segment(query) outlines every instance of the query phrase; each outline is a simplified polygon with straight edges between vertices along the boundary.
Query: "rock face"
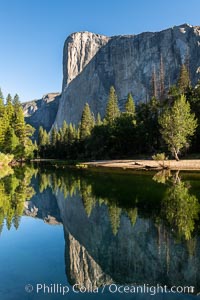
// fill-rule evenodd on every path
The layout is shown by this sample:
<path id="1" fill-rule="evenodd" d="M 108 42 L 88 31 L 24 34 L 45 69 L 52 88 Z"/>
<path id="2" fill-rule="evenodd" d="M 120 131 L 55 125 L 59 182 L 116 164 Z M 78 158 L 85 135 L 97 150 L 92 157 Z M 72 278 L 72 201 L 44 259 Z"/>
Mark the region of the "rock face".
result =
<path id="1" fill-rule="evenodd" d="M 191 241 L 183 241 L 176 239 L 171 229 L 165 227 L 164 222 L 159 224 L 149 217 L 143 217 L 138 214 L 135 224 L 131 224 L 130 220 L 124 212 L 120 218 L 120 225 L 117 233 L 113 234 L 109 212 L 109 208 L 104 204 L 97 204 L 93 206 L 90 216 L 87 215 L 83 202 L 82 194 L 75 190 L 67 196 L 59 188 L 53 191 L 49 187 L 41 193 L 38 186 L 38 180 L 32 181 L 36 193 L 31 200 L 26 202 L 24 214 L 33 217 L 41 218 L 50 224 L 63 224 L 65 239 L 65 254 L 66 272 L 67 278 L 70 284 L 78 284 L 82 286 L 95 288 L 112 283 L 123 284 L 147 284 L 154 286 L 158 284 L 172 286 L 195 286 L 195 294 L 199 293 L 200 289 L 200 275 L 199 271 L 200 267 L 199 255 L 200 251 L 200 239 L 197 232 L 193 237 Z M 182 299 L 186 299 L 184 294 Z"/>
<path id="2" fill-rule="evenodd" d="M 22 104 L 26 122 L 33 126 L 36 130 L 33 138 L 37 138 L 39 126 L 41 126 L 48 131 L 51 129 L 52 125 L 54 122 L 58 109 L 60 97 L 60 93 L 49 93 L 44 96 L 40 99 L 27 102 Z"/>
<path id="3" fill-rule="evenodd" d="M 179 243 L 172 234 L 167 231 L 164 225 L 156 226 L 152 220 L 139 217 L 133 227 L 126 215 L 121 215 L 120 226 L 117 235 L 113 235 L 109 219 L 107 207 L 104 205 L 94 207 L 89 218 L 84 209 L 81 197 L 77 194 L 76 196 L 65 198 L 59 191 L 56 196 L 64 228 L 66 244 L 66 266 L 67 276 L 73 284 L 78 283 L 87 285 L 92 284 L 93 288 L 113 282 L 120 284 L 142 284 L 146 283 L 154 286 L 158 283 L 162 285 L 174 286 L 195 286 L 195 293 L 198 293 L 200 289 L 199 280 L 200 279 L 198 271 L 199 266 L 198 255 L 200 247 L 200 241 L 198 237 L 195 238 L 195 248 L 188 243 Z"/>
<path id="4" fill-rule="evenodd" d="M 63 55 L 63 91 L 67 87 L 70 82 L 79 74 L 80 74 L 85 67 L 100 49 L 103 46 L 108 42 L 109 38 L 105 36 L 96 34 L 89 32 L 78 32 L 70 35 L 65 42 L 64 46 Z"/>
<path id="5" fill-rule="evenodd" d="M 94 289 L 99 287 L 105 284 L 110 284 L 113 282 L 109 275 L 106 274 L 102 269 L 88 253 L 84 246 L 79 243 L 72 235 L 65 232 L 65 239 L 66 243 L 65 254 L 66 272 L 69 283 L 73 285 L 78 283 L 81 287 L 82 286 L 86 287 L 89 291 L 90 287 Z"/>
<path id="6" fill-rule="evenodd" d="M 65 42 L 63 57 L 63 89 L 55 122 L 60 128 L 64 120 L 77 124 L 80 121 L 82 110 L 87 101 L 95 115 L 99 112 L 104 116 L 110 85 L 114 86 L 118 95 L 120 108 L 123 109 L 128 92 L 131 92 L 136 102 L 148 100 L 151 96 L 152 84 L 152 73 L 154 69 L 156 73 L 158 92 L 159 94 L 160 70 L 160 64 L 162 59 L 164 68 L 164 83 L 166 89 L 177 81 L 181 64 L 187 62 L 189 66 L 191 80 L 194 85 L 200 78 L 200 27 L 185 24 L 154 33 L 150 32 L 146 32 L 138 35 L 116 36 L 110 38 L 88 32 L 80 32 L 70 35 Z"/>

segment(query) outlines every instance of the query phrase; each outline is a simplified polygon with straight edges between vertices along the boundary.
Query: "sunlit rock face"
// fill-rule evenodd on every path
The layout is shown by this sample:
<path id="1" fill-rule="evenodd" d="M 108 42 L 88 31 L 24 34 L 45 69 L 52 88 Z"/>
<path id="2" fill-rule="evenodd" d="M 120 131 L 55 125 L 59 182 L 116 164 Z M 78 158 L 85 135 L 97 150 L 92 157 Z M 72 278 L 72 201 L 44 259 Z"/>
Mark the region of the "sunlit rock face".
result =
<path id="1" fill-rule="evenodd" d="M 30 201 L 26 201 L 25 204 L 24 211 L 24 215 L 42 219 L 47 223 L 51 225 L 54 225 L 61 224 L 60 212 L 58 207 L 56 198 L 53 194 L 51 189 L 47 188 L 45 191 L 41 192 L 41 194 L 38 190 L 35 195 L 32 197 Z"/>
<path id="2" fill-rule="evenodd" d="M 152 220 L 138 217 L 134 227 L 130 222 L 126 215 L 121 215 L 120 222 L 120 226 L 116 235 L 113 234 L 111 223 L 108 213 L 107 207 L 104 205 L 94 207 L 89 218 L 87 215 L 84 208 L 81 197 L 77 195 L 64 199 L 63 194 L 58 192 L 56 196 L 64 228 L 66 243 L 66 263 L 67 275 L 72 282 L 89 284 L 90 282 L 94 282 L 94 287 L 101 285 L 103 280 L 106 285 L 112 281 L 123 284 L 126 283 L 132 283 L 142 284 L 146 283 L 154 285 L 158 283 L 171 286 L 187 285 L 196 286 L 199 292 L 200 275 L 198 271 L 200 266 L 198 258 L 200 247 L 200 241 L 196 238 L 187 242 L 181 242 L 176 240 L 163 225 L 156 226 Z"/>
<path id="3" fill-rule="evenodd" d="M 65 42 L 63 52 L 63 91 L 67 87 L 72 80 L 77 77 L 96 54 L 102 46 L 103 46 L 108 42 L 109 38 L 105 36 L 88 32 L 78 32 L 70 35 Z"/>
<path id="4" fill-rule="evenodd" d="M 45 95 L 40 99 L 26 102 L 22 104 L 26 122 L 31 125 L 36 129 L 34 136 L 34 138 L 37 138 L 39 126 L 42 126 L 45 130 L 49 131 L 51 128 L 56 116 L 58 109 L 60 97 L 60 93 L 50 93 Z"/>
<path id="5" fill-rule="evenodd" d="M 115 36 L 110 38 L 88 32 L 78 32 L 73 34 L 68 37 L 65 43 L 63 55 L 63 85 L 62 94 L 55 123 L 60 127 L 64 120 L 77 124 L 80 121 L 82 110 L 87 101 L 95 115 L 99 112 L 104 116 L 106 104 L 110 86 L 114 86 L 118 95 L 120 108 L 123 109 L 125 100 L 129 92 L 131 92 L 136 102 L 145 101 L 149 99 L 152 95 L 152 73 L 154 69 L 156 73 L 157 93 L 159 94 L 160 63 L 162 58 L 164 69 L 164 83 L 166 91 L 172 84 L 177 82 L 181 64 L 187 63 L 190 71 L 191 82 L 195 84 L 200 77 L 199 66 L 200 68 L 200 27 L 184 24 L 163 31 L 154 33 L 150 32 L 146 32 L 138 35 Z"/>
<path id="6" fill-rule="evenodd" d="M 108 284 L 112 283 L 111 277 L 104 272 L 101 267 L 90 255 L 87 251 L 84 246 L 79 243 L 71 234 L 65 234 L 66 247 L 65 251 L 66 269 L 67 276 L 69 281 L 73 285 L 78 283 L 80 287 L 82 286 L 86 287 L 88 290 L 97 288 L 103 286 L 104 284 Z"/>

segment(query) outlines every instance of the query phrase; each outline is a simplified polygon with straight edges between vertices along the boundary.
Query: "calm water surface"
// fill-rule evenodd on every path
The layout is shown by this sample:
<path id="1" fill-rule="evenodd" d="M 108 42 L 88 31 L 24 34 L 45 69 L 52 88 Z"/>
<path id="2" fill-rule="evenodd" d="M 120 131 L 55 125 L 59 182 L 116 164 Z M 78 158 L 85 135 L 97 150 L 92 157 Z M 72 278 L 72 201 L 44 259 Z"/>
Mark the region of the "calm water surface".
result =
<path id="1" fill-rule="evenodd" d="M 72 171 L 65 169 L 57 169 L 45 166 L 40 167 L 27 166 L 13 170 L 6 170 L 7 175 L 0 175 L 0 299 L 4 300 L 45 299 L 134 299 L 139 300 L 160 299 L 199 299 L 197 295 L 200 291 L 200 241 L 199 237 L 200 191 L 200 173 L 167 172 L 159 173 L 135 172 L 131 174 L 124 174 L 81 171 Z M 168 291 L 173 286 L 194 286 L 194 294 L 183 294 L 159 293 L 153 296 L 155 291 L 152 287 L 158 285 L 167 286 Z M 121 292 L 126 285 L 129 290 L 139 286 L 144 289 L 144 284 L 146 288 L 146 293 L 110 293 L 120 287 Z M 62 296 L 62 291 L 64 287 L 68 289 L 66 294 Z M 75 284 L 77 289 L 72 290 Z"/>

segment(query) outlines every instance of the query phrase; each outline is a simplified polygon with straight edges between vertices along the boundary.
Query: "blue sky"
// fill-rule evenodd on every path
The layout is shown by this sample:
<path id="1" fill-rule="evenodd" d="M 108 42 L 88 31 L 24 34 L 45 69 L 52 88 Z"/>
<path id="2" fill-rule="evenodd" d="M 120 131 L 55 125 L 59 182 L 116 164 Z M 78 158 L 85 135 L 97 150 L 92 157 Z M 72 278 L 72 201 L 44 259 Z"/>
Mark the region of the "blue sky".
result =
<path id="1" fill-rule="evenodd" d="M 136 34 L 145 31 L 155 31 L 178 25 L 185 23 L 189 23 L 193 25 L 200 25 L 200 0 L 170 0 L 166 1 L 158 0 L 101 0 L 97 1 L 93 0 L 6 0 L 0 0 L 0 85 L 5 97 L 8 92 L 12 94 L 18 93 L 22 102 L 23 101 L 39 98 L 46 93 L 60 91 L 62 82 L 62 57 L 63 45 L 66 38 L 72 32 L 85 30 L 103 34 L 110 36 L 120 34 Z"/>

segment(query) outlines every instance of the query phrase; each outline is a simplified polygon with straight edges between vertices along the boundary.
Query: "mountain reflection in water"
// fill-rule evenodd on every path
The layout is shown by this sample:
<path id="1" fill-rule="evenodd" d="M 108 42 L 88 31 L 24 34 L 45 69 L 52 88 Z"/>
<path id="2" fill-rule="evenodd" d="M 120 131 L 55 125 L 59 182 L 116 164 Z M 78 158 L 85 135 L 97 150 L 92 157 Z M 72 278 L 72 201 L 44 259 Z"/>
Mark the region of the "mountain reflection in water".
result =
<path id="1" fill-rule="evenodd" d="M 66 275 L 69 283 L 73 285 L 77 283 L 89 289 L 93 289 L 114 283 L 122 285 L 140 284 L 176 286 L 194 286 L 196 295 L 200 290 L 200 263 L 199 256 L 200 252 L 199 227 L 198 219 L 200 208 L 198 197 L 200 190 L 200 174 L 172 173 L 136 173 L 132 174 L 96 173 L 54 169 L 47 167 L 38 168 L 24 167 L 23 170 L 16 168 L 14 173 L 1 179 L 0 184 L 0 230 L 3 230 L 4 218 L 8 229 L 13 225 L 20 230 L 20 217 L 26 215 L 30 217 L 43 219 L 47 224 L 63 224 L 65 241 L 65 253 Z M 138 297 L 137 299 L 147 299 L 147 295 L 143 298 Z M 122 295 L 127 299 L 128 295 Z M 174 297 L 168 299 L 179 299 Z"/>

